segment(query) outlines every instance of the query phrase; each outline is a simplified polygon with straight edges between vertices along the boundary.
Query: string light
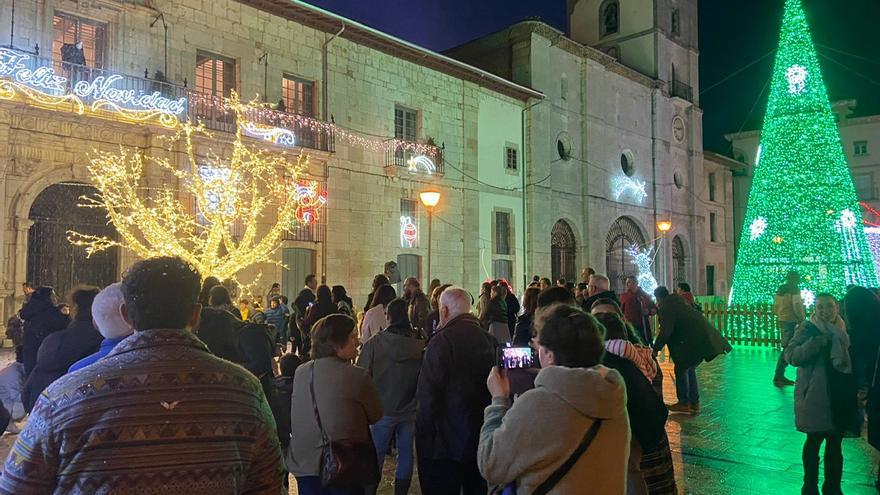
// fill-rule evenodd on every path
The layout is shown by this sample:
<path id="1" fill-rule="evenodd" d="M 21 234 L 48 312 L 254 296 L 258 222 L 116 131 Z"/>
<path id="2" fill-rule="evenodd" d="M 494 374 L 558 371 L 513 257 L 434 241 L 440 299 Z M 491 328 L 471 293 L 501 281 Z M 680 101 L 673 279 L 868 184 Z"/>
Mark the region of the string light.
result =
<path id="1" fill-rule="evenodd" d="M 433 174 L 436 168 L 434 162 L 428 157 L 424 155 L 415 155 L 407 160 L 408 171 L 413 173 L 417 172 L 419 168 L 423 168 L 428 175 Z"/>
<path id="2" fill-rule="evenodd" d="M 612 190 L 615 200 L 619 200 L 623 196 L 629 196 L 639 203 L 642 203 L 644 199 L 648 197 L 646 190 L 646 182 L 641 180 L 634 179 L 624 175 L 617 175 L 612 180 Z"/>
<path id="3" fill-rule="evenodd" d="M 411 217 L 407 216 L 400 216 L 400 227 L 401 247 L 409 248 L 413 248 L 418 239 L 418 230 Z"/>
<path id="4" fill-rule="evenodd" d="M 209 153 L 207 158 L 197 157 L 193 144 L 193 136 L 200 135 L 211 137 L 202 127 L 185 123 L 167 140 L 169 153 L 178 142 L 185 149 L 186 167 L 160 156 L 146 157 L 139 152 L 122 149 L 119 153 L 97 152 L 87 169 L 99 194 L 83 197 L 81 206 L 102 209 L 119 234 L 119 240 L 72 231 L 67 232 L 69 241 L 85 248 L 87 256 L 115 246 L 126 248 L 141 257 L 178 256 L 197 267 L 203 276 L 213 275 L 221 279 L 232 278 L 243 269 L 258 263 L 276 263 L 273 253 L 280 247 L 284 233 L 296 225 L 299 217 L 314 220 L 317 206 L 326 203 L 326 196 L 317 193 L 317 182 L 295 188 L 290 185 L 308 165 L 308 157 L 300 155 L 295 165 L 282 154 L 265 152 L 244 146 L 241 128 L 237 127 L 230 155 L 222 157 Z M 148 164 L 177 179 L 180 190 L 165 186 L 145 194 L 142 186 L 146 179 L 144 171 Z M 232 94 L 232 107 L 237 117 L 247 108 Z M 188 198 L 195 198 L 198 212 L 188 208 Z M 243 226 L 240 238 L 232 237 L 235 226 Z"/>
<path id="5" fill-rule="evenodd" d="M 877 278 L 864 232 L 856 193 L 848 168 L 801 0 L 787 0 L 769 101 L 761 139 L 760 166 L 756 167 L 744 223 L 751 227 L 743 231 L 735 272 L 727 330 L 734 338 L 747 334 L 766 339 L 775 328 L 757 324 L 754 316 L 773 303 L 776 290 L 789 270 L 801 274 L 804 299 L 824 291 L 841 298 L 848 283 L 875 287 Z"/>
<path id="6" fill-rule="evenodd" d="M 633 258 L 629 261 L 636 266 L 638 270 L 637 280 L 639 287 L 649 294 L 653 296 L 654 290 L 659 286 L 652 272 L 651 266 L 653 261 L 653 249 L 651 246 L 641 251 L 636 245 L 632 245 L 626 252 Z"/>

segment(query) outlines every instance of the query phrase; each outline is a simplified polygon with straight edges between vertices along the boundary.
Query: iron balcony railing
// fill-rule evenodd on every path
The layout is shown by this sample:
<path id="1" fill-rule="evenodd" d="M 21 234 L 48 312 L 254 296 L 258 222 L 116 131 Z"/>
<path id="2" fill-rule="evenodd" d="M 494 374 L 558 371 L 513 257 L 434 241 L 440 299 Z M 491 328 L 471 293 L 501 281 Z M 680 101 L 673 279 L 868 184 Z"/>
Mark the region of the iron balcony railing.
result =
<path id="1" fill-rule="evenodd" d="M 180 121 L 201 121 L 210 130 L 233 132 L 236 125 L 234 112 L 227 108 L 225 98 L 204 94 L 183 86 L 151 78 L 119 74 L 108 70 L 62 62 L 7 47 L 0 47 L 0 79 L 11 80 L 47 95 L 58 97 L 73 95 L 77 98 L 52 105 L 56 108 L 77 108 L 80 101 L 86 108 L 98 103 L 98 108 L 105 110 L 114 110 L 114 103 L 124 110 L 165 109 Z M 289 132 L 294 138 L 285 142 L 289 145 L 331 152 L 335 151 L 333 126 L 314 118 L 266 108 L 249 109 L 244 117 L 250 122 L 261 127 L 276 127 Z"/>
<path id="2" fill-rule="evenodd" d="M 678 97 L 686 100 L 693 103 L 693 90 L 691 86 L 687 84 L 676 80 L 671 81 L 671 95 L 674 97 Z"/>
<path id="3" fill-rule="evenodd" d="M 386 147 L 386 165 L 389 166 L 404 168 L 413 173 L 421 173 L 443 175 L 445 171 L 442 149 L 430 143 L 411 143 L 407 141 L 397 140 L 390 140 L 395 145 Z M 413 147 L 408 147 L 409 143 Z"/>

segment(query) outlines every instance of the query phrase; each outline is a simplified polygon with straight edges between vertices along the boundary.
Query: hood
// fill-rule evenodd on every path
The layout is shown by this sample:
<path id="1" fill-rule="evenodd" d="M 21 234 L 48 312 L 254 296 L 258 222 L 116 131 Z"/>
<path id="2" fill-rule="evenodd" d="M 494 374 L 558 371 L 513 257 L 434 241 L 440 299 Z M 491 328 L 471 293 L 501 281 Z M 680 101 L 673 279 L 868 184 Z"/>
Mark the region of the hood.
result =
<path id="1" fill-rule="evenodd" d="M 590 418 L 610 419 L 626 414 L 626 389 L 623 379 L 617 371 L 600 365 L 593 368 L 570 368 L 562 366 L 554 366 L 541 369 L 535 381 L 535 386 L 558 397 L 581 414 Z"/>
<path id="2" fill-rule="evenodd" d="M 47 312 L 51 315 L 62 318 L 67 318 L 67 316 L 63 315 L 57 307 L 50 301 L 32 298 L 27 302 L 25 303 L 20 312 L 20 317 L 24 320 L 28 320 L 32 319 L 41 313 Z"/>
<path id="3" fill-rule="evenodd" d="M 392 361 L 398 363 L 402 362 L 419 361 L 422 359 L 422 354 L 424 347 L 424 341 L 415 338 L 384 331 L 377 335 L 386 343 L 386 347 L 388 351 L 388 355 Z"/>

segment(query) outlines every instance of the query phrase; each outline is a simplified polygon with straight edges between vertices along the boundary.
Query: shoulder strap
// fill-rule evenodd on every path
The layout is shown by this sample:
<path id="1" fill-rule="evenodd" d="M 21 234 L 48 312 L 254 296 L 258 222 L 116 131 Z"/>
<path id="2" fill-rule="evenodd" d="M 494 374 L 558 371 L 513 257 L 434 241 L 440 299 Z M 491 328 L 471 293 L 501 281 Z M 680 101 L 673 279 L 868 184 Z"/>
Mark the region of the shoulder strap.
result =
<path id="1" fill-rule="evenodd" d="M 873 377 L 872 382 L 872 387 L 876 387 L 878 383 L 877 381 L 878 373 L 878 368 L 880 368 L 880 349 L 879 347 L 877 351 L 878 355 L 877 360 L 875 364 L 875 368 Z"/>
<path id="2" fill-rule="evenodd" d="M 566 461 L 558 468 L 540 485 L 535 490 L 532 495 L 545 495 L 558 484 L 561 480 L 571 469 L 588 448 L 597 435 L 603 420 L 601 419 L 595 419 L 582 440 L 576 449 Z"/>
<path id="3" fill-rule="evenodd" d="M 320 432 L 325 446 L 330 444 L 330 441 L 323 427 L 320 417 L 317 403 L 314 390 L 314 373 L 316 361 L 312 361 L 310 372 L 310 393 L 313 405 L 315 419 Z"/>

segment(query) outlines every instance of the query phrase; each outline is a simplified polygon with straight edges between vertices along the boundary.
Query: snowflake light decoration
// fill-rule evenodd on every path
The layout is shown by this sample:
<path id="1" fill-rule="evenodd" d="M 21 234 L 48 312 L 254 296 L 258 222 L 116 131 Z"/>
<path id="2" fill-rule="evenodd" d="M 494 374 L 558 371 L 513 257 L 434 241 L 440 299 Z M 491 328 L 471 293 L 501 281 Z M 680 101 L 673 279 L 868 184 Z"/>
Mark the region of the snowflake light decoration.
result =
<path id="1" fill-rule="evenodd" d="M 801 297 L 803 304 L 807 307 L 812 307 L 815 302 L 815 296 L 814 292 L 809 289 L 801 289 Z"/>
<path id="2" fill-rule="evenodd" d="M 766 220 L 762 217 L 758 217 L 753 220 L 750 226 L 750 240 L 753 241 L 759 238 L 765 231 L 768 225 Z"/>
<path id="3" fill-rule="evenodd" d="M 789 93 L 798 95 L 804 93 L 806 90 L 806 82 L 808 74 L 806 67 L 796 64 L 789 67 L 786 71 L 786 79 L 788 82 L 788 89 Z"/>

